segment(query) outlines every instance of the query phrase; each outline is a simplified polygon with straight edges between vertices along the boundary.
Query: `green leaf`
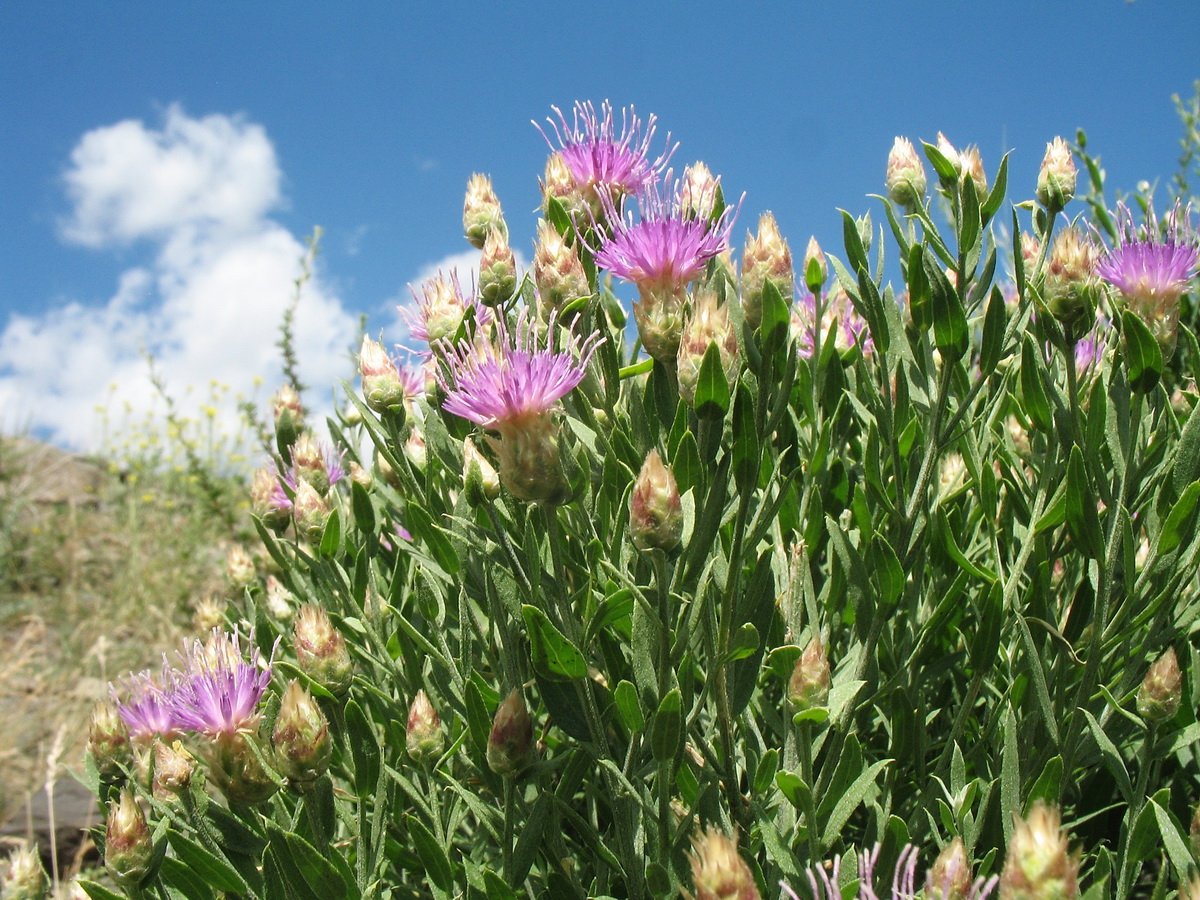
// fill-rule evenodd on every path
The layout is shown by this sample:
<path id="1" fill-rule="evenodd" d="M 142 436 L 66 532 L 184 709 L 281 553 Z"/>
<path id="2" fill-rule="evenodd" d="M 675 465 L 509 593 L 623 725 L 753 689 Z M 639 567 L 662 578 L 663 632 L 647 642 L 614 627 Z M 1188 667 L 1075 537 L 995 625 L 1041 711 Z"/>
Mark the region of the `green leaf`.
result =
<path id="1" fill-rule="evenodd" d="M 747 622 L 742 625 L 732 637 L 729 651 L 725 658 L 726 663 L 747 658 L 752 655 L 760 648 L 761 644 L 758 629 L 751 623 Z"/>
<path id="2" fill-rule="evenodd" d="M 779 761 L 779 752 L 774 748 L 770 748 L 763 754 L 756 768 L 752 783 L 755 796 L 764 796 L 774 781 Z"/>
<path id="3" fill-rule="evenodd" d="M 1178 825 L 1169 811 L 1152 799 L 1149 804 L 1153 807 L 1155 816 L 1166 852 L 1176 870 L 1178 878 L 1182 879 L 1186 877 L 1189 870 L 1194 863 L 1192 854 L 1188 846 L 1188 842 L 1184 838 Z"/>
<path id="4" fill-rule="evenodd" d="M 452 544 L 443 531 L 424 508 L 410 500 L 405 507 L 405 524 L 415 538 L 424 543 L 428 548 L 434 560 L 449 575 L 457 574 L 460 567 L 459 559 Z"/>
<path id="5" fill-rule="evenodd" d="M 365 487 L 357 481 L 351 480 L 352 506 L 357 527 L 363 535 L 369 535 L 374 533 L 375 525 L 374 509 L 367 491 Z"/>
<path id="6" fill-rule="evenodd" d="M 1035 800 L 1041 799 L 1052 805 L 1057 806 L 1061 798 L 1061 786 L 1063 774 L 1063 758 L 1057 755 L 1048 760 L 1037 780 L 1028 792 L 1027 803 L 1031 806 Z"/>
<path id="7" fill-rule="evenodd" d="M 629 731 L 634 733 L 641 732 L 645 726 L 645 720 L 635 685 L 627 680 L 622 680 L 617 685 L 613 695 L 615 705 L 622 722 Z"/>
<path id="8" fill-rule="evenodd" d="M 924 263 L 925 257 L 922 246 L 915 242 L 910 250 L 907 271 L 907 277 L 909 293 L 909 310 L 915 328 L 921 332 L 926 332 L 933 324 L 932 296 L 929 280 L 925 274 Z"/>
<path id="9" fill-rule="evenodd" d="M 738 490 L 744 492 L 751 492 L 757 488 L 761 461 L 761 449 L 755 423 L 754 400 L 747 385 L 743 383 L 738 386 L 732 419 L 732 445 L 730 449 L 733 455 L 733 471 Z"/>
<path id="10" fill-rule="evenodd" d="M 763 287 L 761 320 L 759 327 L 760 340 L 765 354 L 775 353 L 786 343 L 789 332 L 791 314 L 788 304 L 782 296 L 774 282 L 768 279 L 764 283 Z"/>
<path id="11" fill-rule="evenodd" d="M 354 785 L 357 796 L 362 800 L 372 795 L 377 787 L 380 769 L 380 755 L 378 741 L 374 728 L 356 700 L 347 700 L 345 707 L 345 721 L 348 739 L 354 763 Z"/>
<path id="12" fill-rule="evenodd" d="M 1148 393 L 1157 385 L 1162 375 L 1164 366 L 1161 348 L 1149 329 L 1135 313 L 1127 309 L 1122 312 L 1123 350 L 1130 388 L 1136 393 Z"/>
<path id="13" fill-rule="evenodd" d="M 1031 335 L 1026 334 L 1022 350 L 1020 373 L 1021 393 L 1025 412 L 1037 428 L 1045 433 L 1053 433 L 1053 424 L 1050 403 L 1040 375 L 1041 364 L 1038 358 L 1038 352 Z"/>
<path id="14" fill-rule="evenodd" d="M 984 224 L 999 210 L 1005 196 L 1007 185 L 1007 174 L 1009 153 L 1005 153 L 1000 164 L 991 190 L 986 201 L 981 208 Z"/>
<path id="15" fill-rule="evenodd" d="M 162 861 L 160 873 L 164 883 L 183 894 L 189 900 L 211 900 L 214 895 L 212 890 L 199 874 L 175 856 L 165 856 Z"/>
<path id="16" fill-rule="evenodd" d="M 875 777 L 894 760 L 886 759 L 875 763 L 862 772 L 850 785 L 838 800 L 829 816 L 822 835 L 821 844 L 823 851 L 828 849 L 836 841 L 855 808 L 867 798 L 876 789 Z"/>
<path id="17" fill-rule="evenodd" d="M 587 662 L 579 651 L 553 624 L 542 610 L 526 603 L 521 609 L 531 644 L 531 653 L 534 665 L 539 673 L 552 680 L 569 680 L 586 677 L 587 673 Z"/>
<path id="18" fill-rule="evenodd" d="M 1107 735 L 1096 719 L 1085 709 L 1079 709 L 1083 713 L 1106 766 L 1112 775 L 1126 803 L 1132 803 L 1134 795 L 1133 787 L 1124 762 L 1117 747 Z"/>
<path id="19" fill-rule="evenodd" d="M 729 409 L 731 397 L 729 384 L 727 380 L 719 351 L 715 342 L 710 342 L 701 363 L 694 401 L 694 406 L 697 416 L 702 419 L 719 419 L 724 417 Z"/>
<path id="20" fill-rule="evenodd" d="M 331 557 L 337 555 L 340 548 L 341 532 L 340 514 L 338 509 L 334 508 L 331 513 L 323 531 L 319 549 L 320 556 Z"/>
<path id="21" fill-rule="evenodd" d="M 1182 494 L 1195 481 L 1200 477 L 1200 403 L 1197 403 L 1192 409 L 1179 437 L 1172 465 L 1172 478 L 1176 492 Z"/>
<path id="22" fill-rule="evenodd" d="M 117 893 L 95 882 L 79 879 L 76 883 L 94 900 L 126 900 L 125 896 Z"/>
<path id="23" fill-rule="evenodd" d="M 1178 547 L 1185 537 L 1194 533 L 1193 517 L 1200 495 L 1200 480 L 1191 483 L 1177 502 L 1173 506 L 1163 526 L 1158 538 L 1158 554 L 1163 555 L 1169 553 Z"/>
<path id="24" fill-rule="evenodd" d="M 879 534 L 873 539 L 869 556 L 880 590 L 880 605 L 884 611 L 891 609 L 901 597 L 907 579 L 896 553 L 883 535 Z"/>
<path id="25" fill-rule="evenodd" d="M 454 880 L 454 872 L 447 854 L 435 837 L 421 821 L 413 816 L 407 815 L 404 820 L 407 831 L 423 867 L 432 882 L 438 887 L 446 891 L 451 890 Z"/>
<path id="26" fill-rule="evenodd" d="M 485 889 L 488 900 L 517 900 L 517 896 L 514 890 L 498 875 L 490 869 L 484 869 L 483 876 Z"/>
<path id="27" fill-rule="evenodd" d="M 651 735 L 651 747 L 654 758 L 661 765 L 672 764 L 678 753 L 682 750 L 684 735 L 682 711 L 682 698 L 678 688 L 673 688 L 663 699 L 654 718 Z"/>
<path id="28" fill-rule="evenodd" d="M 869 270 L 870 266 L 869 261 L 856 220 L 847 210 L 840 210 L 843 221 L 843 236 L 845 248 L 847 252 L 847 260 L 849 271 L 856 276 L 860 270 Z"/>
<path id="29" fill-rule="evenodd" d="M 170 830 L 168 834 L 168 842 L 180 861 L 202 878 L 204 882 L 215 889 L 229 893 L 245 894 L 250 892 L 250 887 L 238 872 L 226 861 L 175 830 Z"/>
<path id="30" fill-rule="evenodd" d="M 965 311 L 957 291 L 931 255 L 923 254 L 925 273 L 930 285 L 932 313 L 935 345 L 947 363 L 959 360 L 966 352 L 969 346 L 969 334 Z"/>
<path id="31" fill-rule="evenodd" d="M 350 895 L 349 886 L 339 870 L 326 858 L 326 854 L 334 854 L 340 852 L 333 848 L 320 851 L 299 835 L 268 821 L 271 845 L 280 864 L 283 874 L 297 894 L 310 900 L 343 900 Z M 356 885 L 353 893 L 358 894 Z"/>
<path id="32" fill-rule="evenodd" d="M 1067 511 L 1066 485 L 1064 480 L 1060 485 L 1047 505 L 1046 510 L 1034 525 L 1033 531 L 1035 535 L 1057 527 L 1066 521 Z"/>
<path id="33" fill-rule="evenodd" d="M 1003 718 L 1003 747 L 1001 759 L 1001 817 L 1006 843 L 1011 841 L 1013 829 L 1012 813 L 1020 812 L 1020 789 L 1021 781 L 1016 719 L 1011 705 L 1006 705 Z"/>
<path id="34" fill-rule="evenodd" d="M 927 157 L 941 180 L 952 183 L 957 180 L 958 174 L 954 163 L 941 153 L 937 146 L 926 142 L 922 141 L 923 149 Z"/>
<path id="35" fill-rule="evenodd" d="M 1066 487 L 1066 518 L 1068 529 L 1084 555 L 1092 559 L 1099 559 L 1103 553 L 1103 544 L 1096 502 L 1086 471 L 1080 448 L 1076 444 L 1072 448 L 1068 467 Z"/>
<path id="36" fill-rule="evenodd" d="M 1004 346 L 1004 338 L 1007 324 L 1006 305 L 1004 298 L 998 287 L 993 287 L 984 319 L 981 342 L 979 368 L 982 377 L 990 376 L 1003 356 Z"/>
<path id="37" fill-rule="evenodd" d="M 803 812 L 807 809 L 807 805 L 811 800 L 811 790 L 797 774 L 785 771 L 779 771 L 775 777 L 775 783 L 791 804 L 799 811 Z"/>

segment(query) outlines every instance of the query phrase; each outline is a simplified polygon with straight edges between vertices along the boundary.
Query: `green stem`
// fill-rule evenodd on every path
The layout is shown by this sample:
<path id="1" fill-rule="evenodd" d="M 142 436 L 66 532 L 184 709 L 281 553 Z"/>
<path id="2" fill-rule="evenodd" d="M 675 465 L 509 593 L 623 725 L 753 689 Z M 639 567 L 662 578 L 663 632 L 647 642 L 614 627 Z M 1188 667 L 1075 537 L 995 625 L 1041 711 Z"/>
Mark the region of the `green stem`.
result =
<path id="1" fill-rule="evenodd" d="M 800 775 L 807 789 L 804 810 L 809 856 L 809 865 L 819 865 L 821 858 L 821 841 L 818 833 L 812 753 L 812 721 L 803 721 L 798 725 L 796 742 L 798 746 Z"/>

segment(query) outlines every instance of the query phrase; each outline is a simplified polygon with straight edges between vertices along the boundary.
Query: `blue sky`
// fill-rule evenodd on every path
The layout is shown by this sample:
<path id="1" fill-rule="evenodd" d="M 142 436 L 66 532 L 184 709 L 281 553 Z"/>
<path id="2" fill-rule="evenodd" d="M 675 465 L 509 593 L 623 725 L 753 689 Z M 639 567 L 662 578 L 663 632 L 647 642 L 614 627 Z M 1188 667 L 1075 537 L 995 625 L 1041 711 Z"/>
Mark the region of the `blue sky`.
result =
<path id="1" fill-rule="evenodd" d="M 317 224 L 326 229 L 317 276 L 306 295 L 299 326 L 306 377 L 321 387 L 348 373 L 346 350 L 365 312 L 371 330 L 399 341 L 394 308 L 424 273 L 469 248 L 461 236 L 461 194 L 472 171 L 492 173 L 517 250 L 531 257 L 540 175 L 549 148 L 530 122 L 579 99 L 610 100 L 659 117 L 659 141 L 678 140 L 677 168 L 701 158 L 723 178 L 727 195 L 747 193 L 735 246 L 768 208 L 798 254 L 814 233 L 828 252 L 840 253 L 839 206 L 858 213 L 874 207 L 894 135 L 933 141 L 941 129 L 957 147 L 978 143 L 990 174 L 1009 148 L 1013 197 L 1029 197 L 1046 142 L 1084 126 L 1115 187 L 1171 177 L 1181 131 L 1169 96 L 1189 96 L 1200 71 L 1200 5 L 1192 0 L 1048 0 L 1044 2 L 792 2 L 744 4 L 544 3 L 97 3 L 0 3 L 0 429 L 25 429 L 83 446 L 94 439 L 95 405 L 117 398 L 138 410 L 152 403 L 139 348 L 151 348 L 173 391 L 216 379 L 248 394 L 257 375 L 264 399 L 280 378 L 272 344 L 303 237 Z"/>

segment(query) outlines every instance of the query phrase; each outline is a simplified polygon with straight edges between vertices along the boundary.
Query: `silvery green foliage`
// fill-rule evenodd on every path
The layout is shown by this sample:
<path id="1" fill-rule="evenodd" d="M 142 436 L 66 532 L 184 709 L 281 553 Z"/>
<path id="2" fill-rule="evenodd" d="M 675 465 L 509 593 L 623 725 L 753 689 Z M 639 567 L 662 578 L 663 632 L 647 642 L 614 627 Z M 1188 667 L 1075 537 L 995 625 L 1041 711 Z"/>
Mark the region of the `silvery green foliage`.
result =
<path id="1" fill-rule="evenodd" d="M 565 203 L 547 193 L 545 219 L 577 248 L 593 293 L 539 319 L 532 277 L 492 318 L 465 317 L 450 344 L 432 346 L 437 389 L 377 414 L 348 385 L 346 411 L 327 427 L 351 475 L 329 488 L 327 521 L 312 539 L 258 525 L 264 548 L 293 601 L 323 607 L 348 648 L 355 673 L 347 691 L 331 689 L 301 669 L 286 609 L 252 586 L 232 603 L 228 622 L 274 655 L 272 685 L 247 751 L 273 773 L 270 734 L 285 686 L 298 678 L 319 702 L 334 740 L 328 774 L 279 787 L 257 806 L 228 801 L 197 776 L 179 795 L 154 794 L 130 772 L 149 811 L 157 852 L 150 875 L 128 895 L 287 898 L 655 898 L 693 889 L 692 839 L 712 827 L 733 838 L 763 897 L 809 889 L 811 866 L 838 857 L 845 897 L 856 891 L 859 848 L 885 873 L 923 846 L 922 868 L 957 836 L 979 881 L 1001 874 L 1015 822 L 1040 799 L 1061 810 L 1090 897 L 1126 896 L 1178 881 L 1196 861 L 1186 834 L 1196 793 L 1197 593 L 1200 420 L 1190 387 L 1200 352 L 1185 324 L 1172 360 L 1098 282 L 1089 288 L 1114 326 L 1083 365 L 1077 364 L 1078 314 L 1066 332 L 1045 305 L 1052 242 L 1066 219 L 1008 201 L 1007 157 L 984 177 L 926 143 L 937 193 L 901 207 L 876 197 L 877 226 L 843 213 L 844 252 L 830 255 L 832 282 L 796 304 L 766 280 L 755 328 L 746 323 L 733 270 L 711 257 L 699 285 L 724 299 L 738 346 L 736 379 L 713 342 L 701 357 L 693 401 L 681 401 L 672 366 L 640 354 L 627 309 L 593 259 L 606 240 L 602 212 L 568 218 Z M 682 539 L 669 553 L 630 540 L 630 494 L 651 450 L 670 468 L 683 516 Z M 521 385 L 518 334 L 541 369 L 576 384 L 520 418 L 487 417 L 489 397 L 463 397 L 457 375 Z M 1134 701 L 1148 668 L 1170 646 L 1179 654 L 1183 701 L 1168 721 L 1143 722 Z M 832 674 L 812 660 L 821 705 L 789 705 L 789 682 L 815 637 Z M 483 463 L 520 482 L 523 498 L 484 487 Z M 464 440 L 483 453 L 464 489 Z M 447 394 L 475 413 L 469 422 L 440 405 Z M 298 492 L 292 475 L 280 480 L 283 508 Z M 710 221 L 728 225 L 719 189 Z M 278 472 L 289 472 L 289 442 L 281 439 Z M 506 350 L 471 348 L 470 341 L 506 341 Z M 1102 189 L 1095 161 L 1081 154 L 1094 186 Z M 118 790 L 91 774 L 101 798 Z"/>

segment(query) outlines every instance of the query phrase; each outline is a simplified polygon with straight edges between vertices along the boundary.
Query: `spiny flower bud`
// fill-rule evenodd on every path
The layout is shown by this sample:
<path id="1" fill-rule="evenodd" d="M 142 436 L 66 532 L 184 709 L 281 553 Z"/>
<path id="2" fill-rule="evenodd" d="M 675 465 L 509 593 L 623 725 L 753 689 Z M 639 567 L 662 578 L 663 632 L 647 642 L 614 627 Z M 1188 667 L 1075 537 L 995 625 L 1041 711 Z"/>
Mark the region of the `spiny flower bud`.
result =
<path id="1" fill-rule="evenodd" d="M 963 173 L 962 157 L 958 150 L 949 141 L 943 133 L 939 131 L 936 145 L 938 150 L 945 159 L 950 163 L 954 170 L 956 177 L 961 177 Z"/>
<path id="2" fill-rule="evenodd" d="M 1061 137 L 1056 137 L 1052 142 L 1047 144 L 1047 149 L 1039 171 L 1036 192 L 1038 202 L 1050 212 L 1055 213 L 1062 210 L 1074 196 L 1077 183 L 1077 171 L 1070 148 Z"/>
<path id="3" fill-rule="evenodd" d="M 1139 689 L 1137 697 L 1137 708 L 1140 715 L 1150 724 L 1157 724 L 1173 718 L 1180 706 L 1182 694 L 1182 684 L 1181 673 L 1177 657 L 1173 647 L 1169 649 L 1152 664 Z"/>
<path id="4" fill-rule="evenodd" d="M 681 335 L 684 312 L 683 296 L 671 290 L 648 289 L 641 292 L 640 299 L 633 302 L 633 312 L 640 339 L 647 353 L 655 360 L 670 366 L 675 366 Z"/>
<path id="5" fill-rule="evenodd" d="M 325 454 L 319 444 L 309 433 L 305 432 L 299 436 L 292 449 L 291 461 L 297 479 L 311 485 L 318 493 L 323 494 L 329 489 L 330 481 Z"/>
<path id="6" fill-rule="evenodd" d="M 267 527 L 281 531 L 291 519 L 286 507 L 280 504 L 280 490 L 274 466 L 265 466 L 256 470 L 253 475 L 250 493 L 251 510 L 254 515 L 260 518 Z"/>
<path id="7" fill-rule="evenodd" d="M 225 621 L 226 604 L 225 600 L 217 596 L 209 596 L 201 599 L 195 604 L 192 622 L 193 631 L 199 635 L 207 635 L 215 628 L 223 628 Z"/>
<path id="8" fill-rule="evenodd" d="M 1020 239 L 1020 251 L 1025 271 L 1027 275 L 1032 273 L 1041 251 L 1041 243 L 1037 237 L 1028 232 L 1022 232 Z"/>
<path id="9" fill-rule="evenodd" d="M 748 235 L 742 258 L 742 302 L 747 323 L 753 328 L 757 328 L 762 319 L 762 302 L 764 285 L 769 281 L 777 288 L 784 302 L 790 305 L 794 291 L 794 277 L 791 253 L 787 242 L 781 235 L 773 215 L 768 211 L 760 216 L 757 236 Z"/>
<path id="10" fill-rule="evenodd" d="M 899 205 L 909 210 L 922 204 L 927 186 L 926 174 L 923 165 L 912 144 L 907 138 L 896 137 L 887 161 L 886 186 L 890 198 Z M 944 139 L 939 133 L 939 138 Z"/>
<path id="11" fill-rule="evenodd" d="M 283 622 L 290 621 L 294 613 L 294 607 L 295 599 L 289 590 L 275 576 L 271 575 L 267 579 L 264 605 L 267 611 L 276 621 Z"/>
<path id="12" fill-rule="evenodd" d="M 298 666 L 305 674 L 334 694 L 340 696 L 348 690 L 353 674 L 353 666 L 343 637 L 334 627 L 324 609 L 314 604 L 305 604 L 297 615 L 293 631 L 294 645 Z"/>
<path id="13" fill-rule="evenodd" d="M 971 145 L 961 154 L 961 178 L 965 181 L 968 177 L 973 183 L 977 198 L 982 203 L 988 197 L 988 183 L 980 152 L 976 145 Z"/>
<path id="14" fill-rule="evenodd" d="M 476 173 L 471 176 L 468 182 L 464 203 L 463 220 L 464 231 L 468 241 L 478 249 L 483 249 L 487 236 L 492 233 L 498 233 L 507 240 L 508 232 L 498 198 L 494 191 L 490 176 Z"/>
<path id="15" fill-rule="evenodd" d="M 542 305 L 551 309 L 558 309 L 576 299 L 590 295 L 587 278 L 577 252 L 549 222 L 542 219 L 539 223 L 533 265 L 535 282 Z"/>
<path id="16" fill-rule="evenodd" d="M 692 870 L 695 891 L 693 900 L 761 900 L 751 871 L 739 854 L 733 840 L 715 828 L 710 828 L 693 840 L 693 850 L 688 855 Z"/>
<path id="17" fill-rule="evenodd" d="M 497 709 L 487 743 L 486 756 L 489 767 L 494 773 L 515 778 L 532 762 L 533 750 L 533 730 L 531 717 L 520 689 L 513 689 Z"/>
<path id="18" fill-rule="evenodd" d="M 480 298 L 484 304 L 494 307 L 504 303 L 512 296 L 516 289 L 517 277 L 515 258 L 507 240 L 507 235 L 493 230 L 486 237 L 480 262 L 480 271 L 478 284 Z"/>
<path id="19" fill-rule="evenodd" d="M 49 883 L 36 848 L 25 847 L 12 852 L 7 862 L 7 866 L 0 881 L 0 895 L 7 900 L 44 900 L 48 895 Z"/>
<path id="20" fill-rule="evenodd" d="M 927 874 L 927 884 L 926 897 L 942 900 L 966 900 L 970 895 L 973 883 L 971 868 L 962 839 L 956 836 L 941 852 Z"/>
<path id="21" fill-rule="evenodd" d="M 280 773 L 294 783 L 310 782 L 327 772 L 332 750 L 327 719 L 307 689 L 297 680 L 292 680 L 284 692 L 272 735 L 272 740 L 276 765 Z"/>
<path id="22" fill-rule="evenodd" d="M 631 492 L 629 505 L 630 533 L 635 547 L 642 550 L 657 549 L 669 552 L 678 546 L 682 538 L 683 520 L 681 500 L 677 485 L 671 469 L 664 465 L 657 449 L 652 449 L 647 456 Z"/>
<path id="23" fill-rule="evenodd" d="M 542 210 L 544 216 L 549 216 L 549 199 L 555 199 L 561 204 L 568 217 L 573 221 L 587 221 L 588 212 L 600 216 L 604 213 L 598 203 L 594 209 L 589 204 L 566 163 L 561 152 L 556 151 L 549 156 L 546 163 L 543 179 L 539 180 L 543 199 Z"/>
<path id="24" fill-rule="evenodd" d="M 300 481 L 296 487 L 293 510 L 297 530 L 313 542 L 320 541 L 332 511 L 325 500 L 312 485 L 305 481 Z"/>
<path id="25" fill-rule="evenodd" d="M 364 334 L 359 354 L 359 359 L 363 396 L 368 406 L 378 412 L 384 412 L 390 409 L 402 407 L 406 394 L 397 368 L 382 344 Z"/>
<path id="26" fill-rule="evenodd" d="M 1014 812 L 1014 830 L 999 884 L 1001 900 L 1074 900 L 1078 894 L 1078 878 L 1079 858 L 1068 853 L 1068 841 L 1062 831 L 1059 811 L 1038 799 L 1027 817 L 1021 820 Z"/>
<path id="27" fill-rule="evenodd" d="M 219 734 L 205 749 L 209 780 L 231 802 L 255 805 L 265 802 L 279 789 L 275 778 L 264 766 L 255 736 L 239 732 Z"/>
<path id="28" fill-rule="evenodd" d="M 476 446 L 472 438 L 468 437 L 464 441 L 464 470 L 463 475 L 465 496 L 468 503 L 474 507 L 497 498 L 500 490 L 500 481 L 496 470 Z"/>
<path id="29" fill-rule="evenodd" d="M 714 211 L 719 187 L 719 182 L 705 163 L 698 161 L 685 169 L 680 189 L 679 200 L 680 206 L 686 214 L 694 218 L 709 219 Z"/>
<path id="30" fill-rule="evenodd" d="M 678 389 L 681 397 L 690 404 L 694 404 L 702 362 L 710 344 L 717 346 L 727 383 L 735 385 L 740 365 L 740 356 L 736 334 L 730 323 L 728 306 L 721 304 L 716 291 L 703 290 L 695 298 L 683 329 L 677 356 Z"/>
<path id="31" fill-rule="evenodd" d="M 823 707 L 827 704 L 831 679 L 831 667 L 823 644 L 819 636 L 814 636 L 796 662 L 788 685 L 788 699 L 797 711 Z"/>
<path id="32" fill-rule="evenodd" d="M 181 793 L 189 786 L 196 767 L 195 760 L 178 740 L 169 745 L 165 741 L 157 740 L 153 748 L 153 795 L 160 800 L 166 800 Z"/>
<path id="33" fill-rule="evenodd" d="M 421 472 L 425 470 L 428 458 L 428 453 L 423 434 L 420 429 L 414 426 L 410 431 L 409 435 L 405 442 L 404 449 L 405 454 L 414 468 Z"/>
<path id="34" fill-rule="evenodd" d="M 304 427 L 304 412 L 299 395 L 292 385 L 284 384 L 273 399 L 273 415 L 277 434 L 284 445 L 290 446 Z"/>
<path id="35" fill-rule="evenodd" d="M 815 296 L 819 295 L 829 276 L 829 267 L 825 256 L 814 235 L 809 242 L 803 259 L 802 272 L 807 290 Z"/>
<path id="36" fill-rule="evenodd" d="M 132 760 L 128 729 L 116 706 L 109 701 L 100 701 L 94 706 L 89 724 L 87 747 L 97 771 L 102 779 L 113 780 L 121 776 L 123 768 L 127 768 Z"/>
<path id="37" fill-rule="evenodd" d="M 235 544 L 229 549 L 226 559 L 225 569 L 228 582 L 235 591 L 240 591 L 253 586 L 257 583 L 257 575 L 253 561 L 249 554 L 241 545 Z"/>
<path id="38" fill-rule="evenodd" d="M 110 804 L 106 825 L 105 855 L 104 860 L 107 869 L 122 886 L 137 886 L 147 876 L 154 854 L 152 837 L 144 815 L 131 790 L 122 790 L 119 800 L 113 800 Z"/>
<path id="39" fill-rule="evenodd" d="M 1045 292 L 1047 305 L 1052 315 L 1078 337 L 1092 325 L 1096 301 L 1097 279 L 1094 271 L 1098 256 L 1097 246 L 1074 225 L 1061 230 L 1054 240 L 1046 270 Z"/>
<path id="40" fill-rule="evenodd" d="M 418 690 L 410 707 L 406 730 L 406 748 L 409 756 L 419 763 L 434 762 L 444 750 L 444 737 L 439 716 L 424 690 Z"/>
<path id="41" fill-rule="evenodd" d="M 371 489 L 374 480 L 371 472 L 364 468 L 354 461 L 349 461 L 349 476 L 352 481 L 360 485 L 369 491 Z"/>
<path id="42" fill-rule="evenodd" d="M 399 475 L 383 453 L 377 451 L 375 457 L 375 463 L 380 475 L 387 484 L 398 490 L 402 488 L 402 482 Z"/>

